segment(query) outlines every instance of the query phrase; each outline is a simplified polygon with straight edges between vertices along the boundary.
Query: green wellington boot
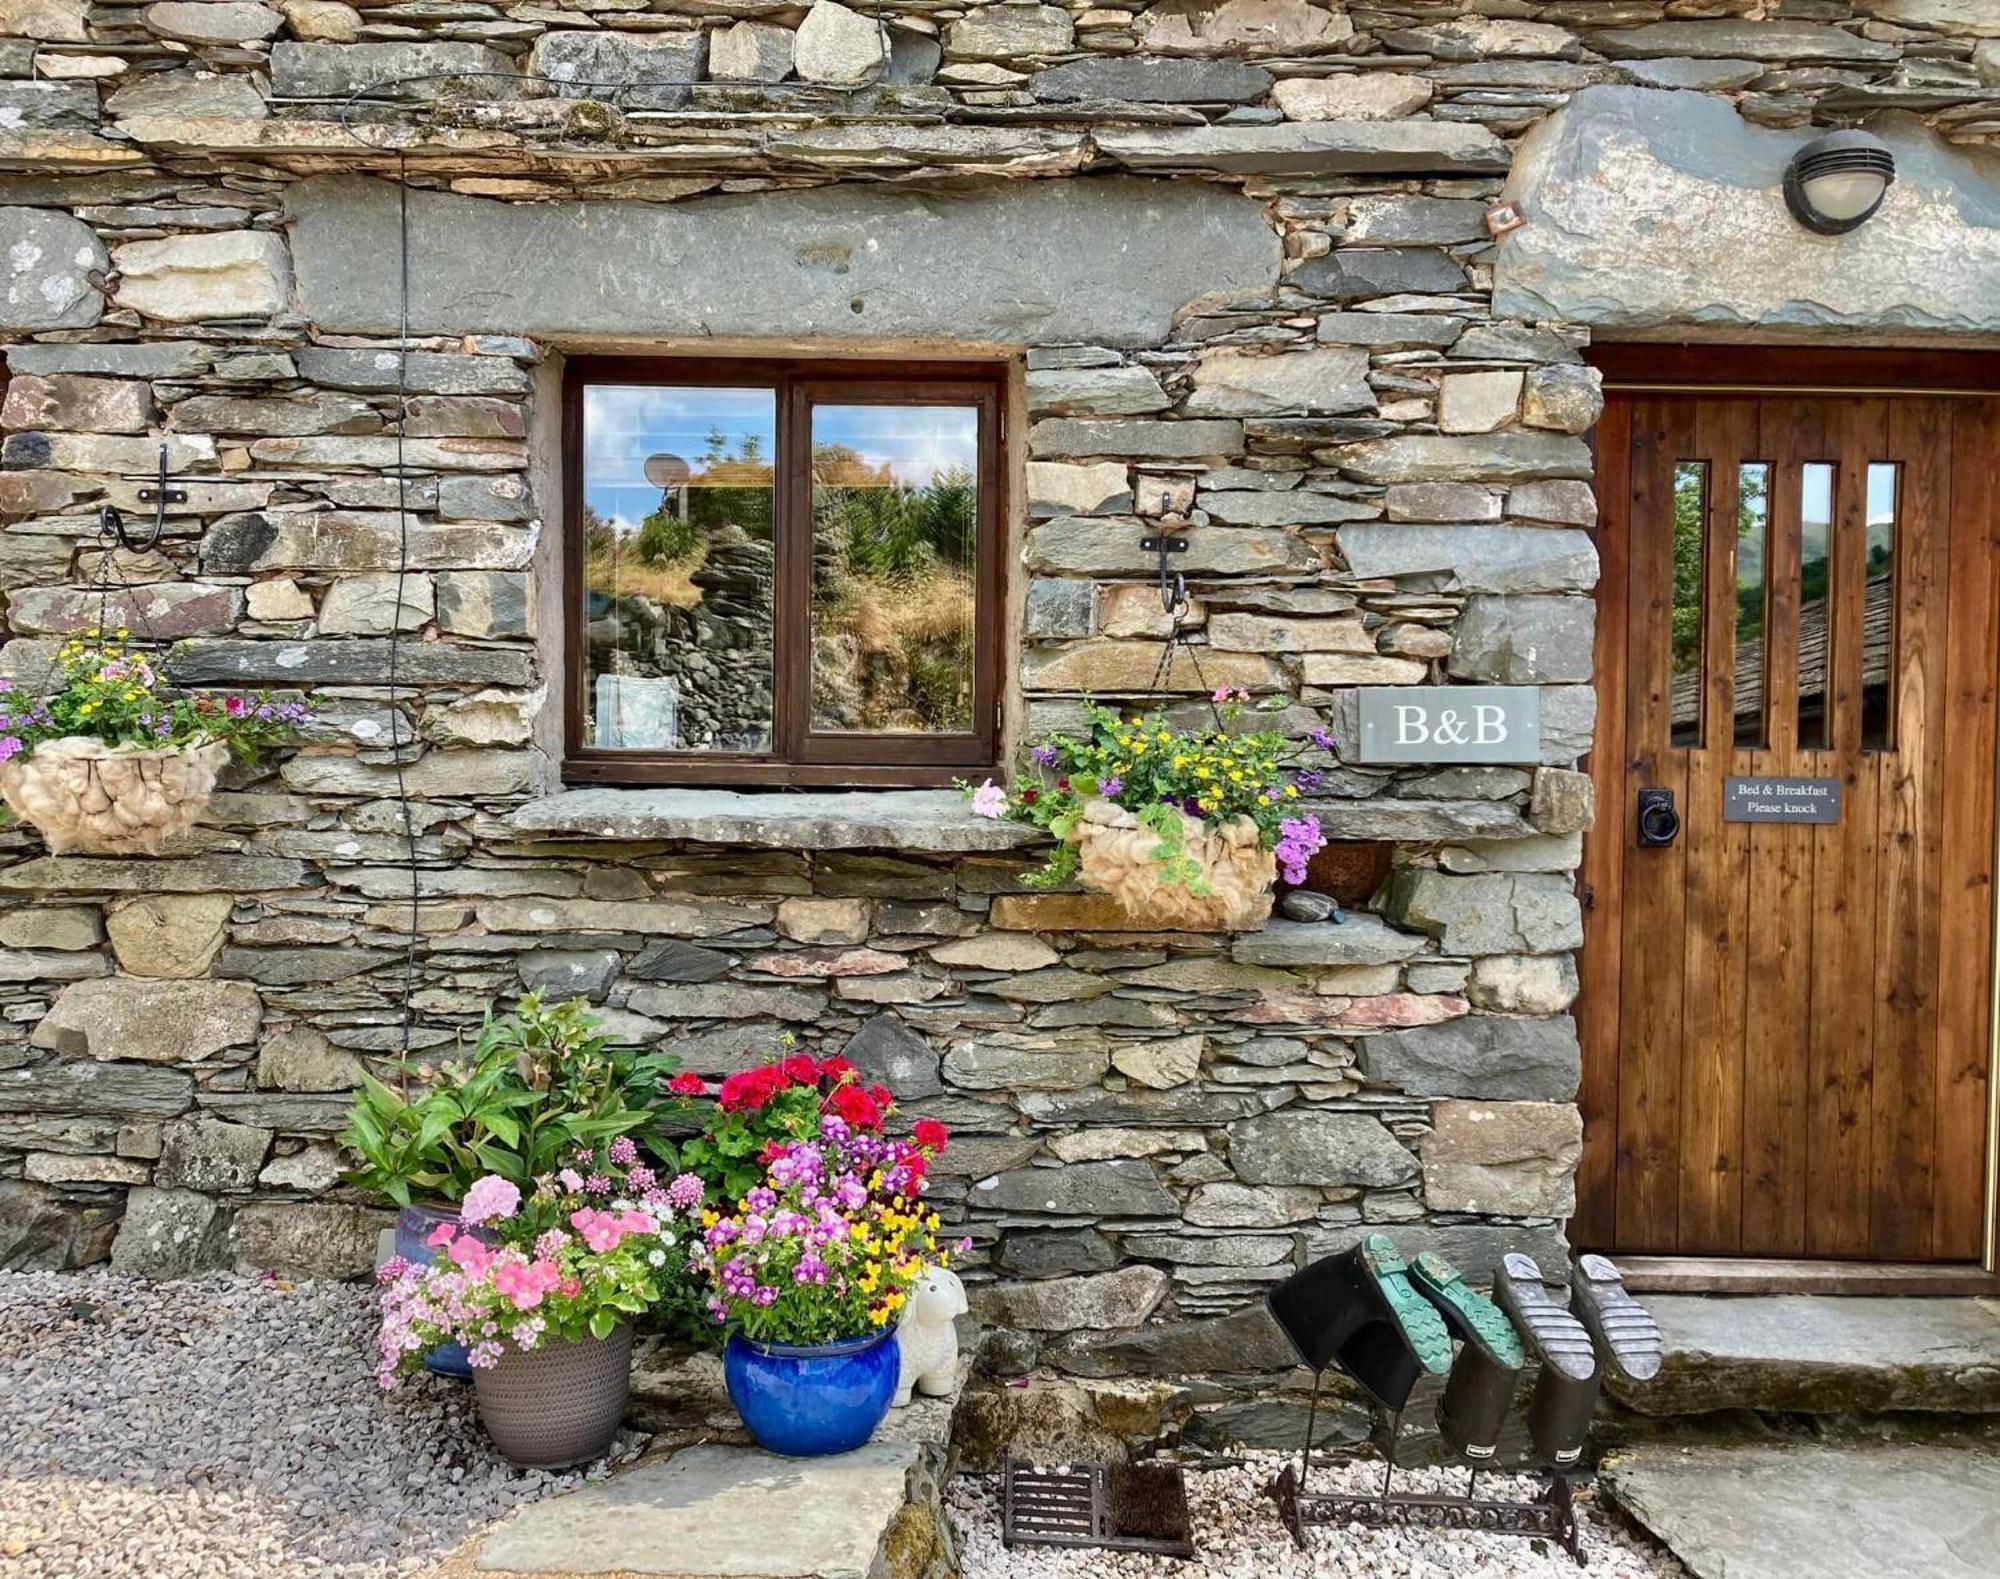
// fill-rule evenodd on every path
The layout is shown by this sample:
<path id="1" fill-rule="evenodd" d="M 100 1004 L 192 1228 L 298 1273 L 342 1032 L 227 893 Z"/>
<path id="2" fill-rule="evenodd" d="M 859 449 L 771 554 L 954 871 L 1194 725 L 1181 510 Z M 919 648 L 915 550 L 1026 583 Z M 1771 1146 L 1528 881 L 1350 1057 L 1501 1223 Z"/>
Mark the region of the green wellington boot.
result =
<path id="1" fill-rule="evenodd" d="M 1410 1282 L 1407 1264 L 1392 1239 L 1382 1234 L 1371 1234 L 1348 1252 L 1316 1262 L 1271 1291 L 1266 1303 L 1304 1361 L 1316 1370 L 1335 1363 L 1386 1409 L 1399 1413 L 1421 1374 L 1444 1375 L 1452 1364 L 1451 1338 L 1441 1316 Z"/>
<path id="2" fill-rule="evenodd" d="M 1525 1358 L 1522 1342 L 1504 1313 L 1492 1301 L 1469 1286 L 1453 1264 L 1433 1251 L 1418 1254 L 1410 1271 L 1414 1285 L 1439 1312 L 1448 1330 L 1462 1343 L 1437 1410 L 1437 1422 L 1445 1443 L 1469 1462 L 1479 1465 L 1493 1458 Z"/>

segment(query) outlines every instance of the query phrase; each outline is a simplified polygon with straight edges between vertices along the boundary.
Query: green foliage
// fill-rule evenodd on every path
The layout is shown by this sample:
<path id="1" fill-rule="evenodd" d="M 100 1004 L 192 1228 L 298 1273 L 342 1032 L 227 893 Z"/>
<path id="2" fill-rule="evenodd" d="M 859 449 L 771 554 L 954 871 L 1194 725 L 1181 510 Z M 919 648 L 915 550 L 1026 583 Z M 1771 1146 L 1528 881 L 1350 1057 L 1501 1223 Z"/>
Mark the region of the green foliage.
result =
<path id="1" fill-rule="evenodd" d="M 365 1074 L 341 1139 L 364 1159 L 346 1178 L 406 1206 L 416 1199 L 458 1201 L 475 1180 L 490 1173 L 508 1179 L 526 1193 L 578 1151 L 594 1154 L 619 1135 L 629 1135 L 671 1168 L 675 1157 L 666 1122 L 684 1107 L 664 1086 L 679 1064 L 673 1055 L 610 1045 L 584 998 L 548 1008 L 539 993 L 530 993 L 510 1017 L 487 1016 L 470 1059 L 413 1072 L 414 1087 L 401 1091 Z"/>
<path id="2" fill-rule="evenodd" d="M 971 474 L 961 467 L 939 472 L 923 487 L 899 483 L 886 468 L 871 472 L 854 452 L 838 446 L 822 446 L 815 454 L 814 518 L 820 547 L 837 555 L 847 572 L 907 582 L 939 566 L 961 568 L 970 564 L 977 527 L 976 490 Z"/>

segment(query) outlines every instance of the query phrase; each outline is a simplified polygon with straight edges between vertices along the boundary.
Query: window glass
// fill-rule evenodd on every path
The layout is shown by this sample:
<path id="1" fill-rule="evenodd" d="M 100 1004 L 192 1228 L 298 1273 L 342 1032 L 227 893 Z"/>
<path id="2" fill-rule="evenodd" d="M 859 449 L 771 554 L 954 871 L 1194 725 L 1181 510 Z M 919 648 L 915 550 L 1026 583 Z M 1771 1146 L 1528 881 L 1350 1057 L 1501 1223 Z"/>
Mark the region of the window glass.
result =
<path id="1" fill-rule="evenodd" d="M 1676 464 L 1674 478 L 1673 598 L 1671 612 L 1670 694 L 1672 711 L 1671 744 L 1682 749 L 1702 746 L 1705 551 L 1709 468 L 1707 462 L 1683 461 Z"/>
<path id="2" fill-rule="evenodd" d="M 1861 743 L 1864 750 L 1882 751 L 1894 748 L 1893 684 L 1895 641 L 1895 530 L 1899 485 L 1899 465 L 1878 461 L 1868 465 L 1866 476 L 1865 592 L 1863 642 L 1863 702 Z"/>
<path id="3" fill-rule="evenodd" d="M 1752 461 L 1739 465 L 1735 571 L 1736 605 L 1733 689 L 1734 743 L 1739 748 L 1761 749 L 1765 744 L 1764 710 L 1768 532 L 1770 464 Z"/>
<path id="4" fill-rule="evenodd" d="M 816 404 L 811 413 L 812 587 L 811 718 L 814 731 L 964 734 L 972 728 L 974 714 L 979 414 L 975 407 L 943 405 Z"/>
<path id="5" fill-rule="evenodd" d="M 1801 749 L 1828 749 L 1832 744 L 1829 687 L 1829 670 L 1832 639 L 1831 552 L 1835 467 L 1829 463 L 1805 463 L 1801 478 L 1800 593 L 1798 624 L 1797 742 Z"/>
<path id="6" fill-rule="evenodd" d="M 694 752 L 766 752 L 772 747 L 774 686 L 774 554 L 776 395 L 773 390 L 593 384 L 584 390 L 583 502 L 586 744 L 598 749 Z"/>

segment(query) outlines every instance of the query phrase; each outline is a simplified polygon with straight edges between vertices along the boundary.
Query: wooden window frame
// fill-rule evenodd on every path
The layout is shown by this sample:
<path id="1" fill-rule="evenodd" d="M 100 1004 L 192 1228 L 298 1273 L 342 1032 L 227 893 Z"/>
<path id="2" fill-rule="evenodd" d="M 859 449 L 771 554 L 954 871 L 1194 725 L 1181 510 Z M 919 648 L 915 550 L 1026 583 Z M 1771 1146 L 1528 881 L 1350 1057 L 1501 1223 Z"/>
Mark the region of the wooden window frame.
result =
<path id="1" fill-rule="evenodd" d="M 994 768 L 999 750 L 999 709 L 1007 588 L 1002 540 L 1006 519 L 1002 458 L 1007 367 L 993 362 L 910 362 L 785 359 L 591 356 L 570 359 L 563 373 L 563 648 L 565 667 L 565 781 L 596 784 L 839 787 L 935 787 Z M 772 751 L 767 753 L 613 750 L 586 745 L 588 660 L 584 606 L 584 390 L 593 385 L 769 388 L 775 397 Z M 959 735 L 814 732 L 810 717 L 811 524 L 810 417 L 814 405 L 914 404 L 922 402 L 971 406 L 978 412 L 973 701 L 973 728 Z"/>

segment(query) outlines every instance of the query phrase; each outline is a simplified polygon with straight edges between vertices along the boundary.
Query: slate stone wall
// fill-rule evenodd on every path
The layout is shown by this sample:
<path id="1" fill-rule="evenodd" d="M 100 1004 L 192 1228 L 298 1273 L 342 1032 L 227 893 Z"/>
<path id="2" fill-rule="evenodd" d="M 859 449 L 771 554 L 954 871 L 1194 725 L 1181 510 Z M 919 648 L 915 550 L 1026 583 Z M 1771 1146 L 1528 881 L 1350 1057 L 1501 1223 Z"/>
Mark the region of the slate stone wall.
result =
<path id="1" fill-rule="evenodd" d="M 1407 0 L 1094 6 L 679 0 L 352 6 L 333 0 L 167 0 L 143 7 L 0 0 L 0 324 L 10 380 L 0 412 L 0 671 L 35 683 L 64 632 L 118 623 L 166 641 L 181 681 L 309 688 L 321 706 L 303 749 L 266 773 L 236 774 L 188 845 L 160 860 L 48 859 L 30 831 L 0 832 L 0 1262 L 177 1271 L 218 1262 L 348 1274 L 366 1267 L 382 1214 L 342 1189 L 332 1137 L 362 1067 L 387 1068 L 400 1042 L 409 887 L 397 773 L 415 802 L 421 935 L 410 997 L 417 1055 L 434 1056 L 525 986 L 589 994 L 629 1035 L 667 1038 L 713 1075 L 766 1055 L 781 1030 L 850 1055 L 956 1126 L 947 1203 L 974 1238 L 978 1308 L 1013 1333 L 998 1358 L 1077 1374 L 1222 1374 L 1204 1406 L 1261 1430 L 1258 1373 L 1284 1368 L 1268 1332 L 1226 1315 L 1298 1263 L 1382 1223 L 1484 1270 L 1504 1243 L 1558 1262 L 1578 1151 L 1574 870 L 1587 823 L 1594 512 L 1587 435 L 1601 404 L 1581 325 L 1496 316 L 1484 208 L 1502 192 L 1516 140 L 1586 87 L 1651 86 L 1670 125 L 1686 105 L 1796 132 L 1890 107 L 1978 175 L 2000 121 L 2000 21 L 1968 0 Z M 1354 686 L 1478 680 L 1542 686 L 1546 760 L 1533 768 L 1335 769 L 1317 806 L 1335 839 L 1388 844 L 1394 869 L 1354 920 L 1223 939 L 1137 932 L 1089 896 L 1026 893 L 1031 857 L 905 830 L 834 850 L 837 814 L 788 849 L 687 842 L 624 801 L 616 832 L 547 814 L 553 769 L 540 747 L 559 685 L 532 628 L 556 505 L 529 484 L 556 417 L 531 399 L 538 363 L 627 326 L 647 335 L 1008 346 L 1025 361 L 1017 727 L 1074 720 L 1079 696 L 1142 692 L 1166 631 L 1139 538 L 1147 517 L 1184 511 L 1200 664 L 1175 662 L 1165 684 L 1192 711 L 1205 680 L 1287 698 L 1282 727 L 1353 735 Z M 417 285 L 407 404 L 395 410 L 393 178 L 412 183 Z M 94 528 L 104 503 L 136 519 L 162 443 L 180 489 L 157 547 L 108 555 Z M 405 545 L 394 465 L 400 417 L 411 516 Z M 392 632 L 404 691 L 385 688 Z"/>

